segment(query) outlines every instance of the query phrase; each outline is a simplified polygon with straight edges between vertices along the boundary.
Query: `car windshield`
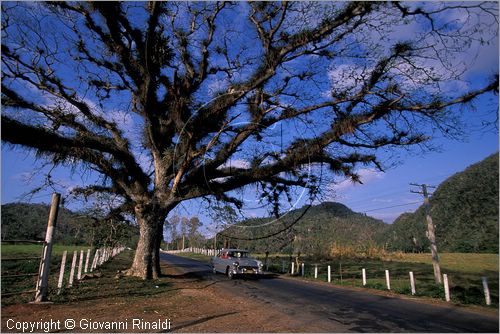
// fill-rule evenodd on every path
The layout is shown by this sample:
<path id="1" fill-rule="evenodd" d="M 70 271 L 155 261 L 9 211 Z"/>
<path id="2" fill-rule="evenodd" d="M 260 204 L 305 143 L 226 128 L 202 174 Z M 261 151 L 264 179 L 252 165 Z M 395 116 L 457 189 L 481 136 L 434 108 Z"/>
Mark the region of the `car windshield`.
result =
<path id="1" fill-rule="evenodd" d="M 229 252 L 229 256 L 231 257 L 240 258 L 247 258 L 248 256 L 248 252 L 243 252 L 237 251 L 235 252 Z"/>

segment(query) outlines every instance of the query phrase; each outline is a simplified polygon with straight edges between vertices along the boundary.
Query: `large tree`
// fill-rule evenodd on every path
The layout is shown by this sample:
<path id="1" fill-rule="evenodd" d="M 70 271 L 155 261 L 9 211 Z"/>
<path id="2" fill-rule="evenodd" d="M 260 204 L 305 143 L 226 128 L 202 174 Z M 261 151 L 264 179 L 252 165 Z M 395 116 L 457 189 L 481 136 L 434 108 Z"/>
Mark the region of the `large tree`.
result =
<path id="1" fill-rule="evenodd" d="M 54 164 L 85 168 L 102 176 L 96 183 L 77 189 L 77 194 L 88 195 L 97 192 L 117 194 L 122 198 L 120 210 L 132 212 L 140 228 L 140 238 L 129 274 L 145 278 L 157 277 L 159 273 L 159 250 L 164 222 L 169 212 L 183 201 L 208 196 L 237 206 L 242 204 L 234 190 L 256 184 L 263 198 L 278 204 L 291 187 L 303 187 L 314 193 L 318 190 L 318 167 L 326 165 L 333 174 L 357 180 L 356 165 L 363 164 L 384 168 L 377 158 L 377 151 L 425 143 L 438 131 L 450 135 L 457 135 L 458 106 L 499 88 L 497 75 L 461 90 L 449 88 L 465 75 L 472 49 L 497 38 L 497 3 L 433 3 L 331 2 L 258 2 L 254 3 L 176 2 L 70 2 L 20 3 L 2 2 L 2 141 L 35 150 L 38 156 Z"/>

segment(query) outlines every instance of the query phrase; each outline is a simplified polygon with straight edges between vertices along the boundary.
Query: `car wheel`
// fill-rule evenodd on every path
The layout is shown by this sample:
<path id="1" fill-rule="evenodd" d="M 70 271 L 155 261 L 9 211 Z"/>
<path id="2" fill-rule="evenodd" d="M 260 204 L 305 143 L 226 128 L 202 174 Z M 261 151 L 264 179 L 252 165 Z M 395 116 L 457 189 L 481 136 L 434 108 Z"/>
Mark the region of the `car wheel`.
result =
<path id="1" fill-rule="evenodd" d="M 232 279 L 233 278 L 233 274 L 232 270 L 230 270 L 229 266 L 227 269 L 227 275 L 229 279 Z"/>
<path id="2" fill-rule="evenodd" d="M 212 266 L 212 272 L 213 274 L 217 274 L 217 272 L 215 266 Z"/>

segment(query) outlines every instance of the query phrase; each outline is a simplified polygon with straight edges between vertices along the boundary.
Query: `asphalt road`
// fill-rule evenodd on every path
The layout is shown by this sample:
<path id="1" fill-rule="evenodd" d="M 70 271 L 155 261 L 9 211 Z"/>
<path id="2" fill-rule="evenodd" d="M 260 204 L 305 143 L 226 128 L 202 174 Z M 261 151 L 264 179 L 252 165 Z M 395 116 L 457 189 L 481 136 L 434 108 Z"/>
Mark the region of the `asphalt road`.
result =
<path id="1" fill-rule="evenodd" d="M 213 275 L 208 264 L 193 260 L 163 253 L 161 258 L 185 273 L 195 275 L 207 281 L 217 281 L 216 287 L 237 295 L 267 304 L 277 308 L 302 323 L 309 324 L 314 327 L 315 331 L 334 332 L 483 332 L 499 333 L 499 321 L 497 317 L 489 316 L 471 312 L 452 305 L 448 306 L 436 305 L 401 298 L 384 296 L 356 290 L 347 289 L 311 282 L 275 277 L 262 278 L 258 280 L 238 279 L 229 280 L 223 274 Z"/>

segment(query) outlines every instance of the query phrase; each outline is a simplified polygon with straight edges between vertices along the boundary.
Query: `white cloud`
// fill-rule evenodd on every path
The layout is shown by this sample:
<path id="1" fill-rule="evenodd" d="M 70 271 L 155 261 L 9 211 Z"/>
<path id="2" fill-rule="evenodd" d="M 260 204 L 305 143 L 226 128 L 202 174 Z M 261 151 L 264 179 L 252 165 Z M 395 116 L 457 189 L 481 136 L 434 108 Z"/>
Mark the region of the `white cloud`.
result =
<path id="1" fill-rule="evenodd" d="M 215 79 L 207 85 L 207 89 L 210 95 L 213 96 L 218 93 L 227 89 L 229 85 L 229 81 L 226 79 Z"/>
<path id="2" fill-rule="evenodd" d="M 374 169 L 366 168 L 365 169 L 361 169 L 356 173 L 359 175 L 361 182 L 365 185 L 374 181 L 382 179 L 384 177 L 384 173 Z M 332 183 L 328 186 L 329 190 L 335 193 L 342 192 L 347 190 L 360 184 L 354 183 L 351 179 L 346 179 L 338 183 Z"/>
<path id="3" fill-rule="evenodd" d="M 152 171 L 153 167 L 153 163 L 151 157 L 147 154 L 142 153 L 142 151 L 140 152 L 134 152 L 136 159 L 142 170 L 148 173 L 149 173 Z"/>
<path id="4" fill-rule="evenodd" d="M 218 168 L 230 168 L 228 167 L 235 168 L 249 168 L 250 166 L 250 162 L 247 161 L 242 159 L 236 159 L 232 160 L 229 160 Z"/>
<path id="5" fill-rule="evenodd" d="M 376 198 L 372 200 L 372 202 L 379 203 L 391 203 L 394 201 L 391 199 L 384 199 Z"/>
<path id="6" fill-rule="evenodd" d="M 365 68 L 352 64 L 341 64 L 337 65 L 331 64 L 327 73 L 332 89 L 337 90 L 349 90 L 354 88 L 364 81 L 364 77 L 367 72 Z"/>
<path id="7" fill-rule="evenodd" d="M 382 172 L 369 168 L 365 168 L 357 171 L 361 181 L 363 184 L 354 183 L 351 179 L 345 179 L 339 182 L 331 182 L 325 187 L 325 191 L 322 197 L 321 201 L 337 201 L 341 200 L 345 201 L 351 198 L 347 192 L 355 187 L 360 186 L 366 185 L 375 181 L 383 179 L 385 174 Z"/>
<path id="8" fill-rule="evenodd" d="M 128 112 L 118 110 L 114 110 L 105 114 L 104 115 L 105 119 L 112 122 L 116 123 L 120 129 L 124 130 L 128 130 L 132 128 L 134 126 L 134 122 L 132 117 L 130 113 Z"/>

